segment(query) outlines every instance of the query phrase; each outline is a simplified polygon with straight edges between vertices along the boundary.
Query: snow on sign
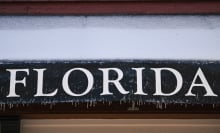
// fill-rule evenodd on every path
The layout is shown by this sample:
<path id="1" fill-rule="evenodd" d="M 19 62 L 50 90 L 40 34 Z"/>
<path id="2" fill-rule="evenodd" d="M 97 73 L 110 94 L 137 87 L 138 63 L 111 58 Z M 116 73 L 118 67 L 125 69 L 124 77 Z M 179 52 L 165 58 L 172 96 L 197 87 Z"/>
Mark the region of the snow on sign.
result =
<path id="1" fill-rule="evenodd" d="M 106 113 L 123 112 L 134 112 L 141 113 L 154 111 L 165 112 L 196 112 L 200 108 L 208 112 L 220 112 L 220 61 L 174 61 L 130 60 L 91 60 L 75 61 L 63 60 L 41 61 L 10 61 L 4 60 L 0 62 L 0 113 L 17 111 L 17 113 L 28 112 L 69 112 L 102 112 Z"/>

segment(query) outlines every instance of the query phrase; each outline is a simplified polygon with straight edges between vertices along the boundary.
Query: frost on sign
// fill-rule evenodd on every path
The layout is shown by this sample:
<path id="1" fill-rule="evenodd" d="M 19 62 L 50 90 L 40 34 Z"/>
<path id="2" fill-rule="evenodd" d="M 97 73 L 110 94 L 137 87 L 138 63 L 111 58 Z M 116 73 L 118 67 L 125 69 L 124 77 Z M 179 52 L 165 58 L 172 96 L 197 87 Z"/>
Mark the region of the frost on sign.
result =
<path id="1" fill-rule="evenodd" d="M 188 110 L 198 107 L 202 108 L 205 107 L 219 112 L 220 97 L 220 62 L 216 61 L 162 61 L 140 60 L 84 60 L 82 61 L 54 60 L 52 61 L 0 61 L 0 108 L 1 112 L 8 111 L 18 108 L 23 108 L 23 110 L 30 111 L 28 107 L 35 106 L 50 107 L 41 111 L 49 110 L 49 112 L 55 112 L 58 110 L 62 112 L 62 109 L 56 107 L 72 108 L 68 111 L 73 112 L 90 110 L 100 112 L 127 112 L 131 111 L 136 112 L 145 112 L 157 110 L 171 110 L 175 106 Z"/>

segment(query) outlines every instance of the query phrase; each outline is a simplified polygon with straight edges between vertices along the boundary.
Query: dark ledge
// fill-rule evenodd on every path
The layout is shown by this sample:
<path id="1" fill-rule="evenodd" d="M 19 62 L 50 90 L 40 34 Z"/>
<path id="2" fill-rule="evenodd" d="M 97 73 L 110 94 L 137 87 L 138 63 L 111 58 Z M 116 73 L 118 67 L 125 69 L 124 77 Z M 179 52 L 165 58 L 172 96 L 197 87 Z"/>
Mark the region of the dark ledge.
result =
<path id="1" fill-rule="evenodd" d="M 220 1 L 212 0 L 211 1 L 205 0 L 163 0 L 157 1 L 159 0 L 153 0 L 149 1 L 145 0 L 140 1 L 134 0 L 124 0 L 118 1 L 114 0 L 112 1 L 98 0 L 93 0 L 87 1 L 81 0 L 77 1 L 73 0 L 69 0 L 65 1 L 61 0 L 34 0 L 30 1 L 24 0 L 0 0 L 0 15 L 125 15 L 129 14 L 131 15 L 162 14 L 220 14 Z"/>

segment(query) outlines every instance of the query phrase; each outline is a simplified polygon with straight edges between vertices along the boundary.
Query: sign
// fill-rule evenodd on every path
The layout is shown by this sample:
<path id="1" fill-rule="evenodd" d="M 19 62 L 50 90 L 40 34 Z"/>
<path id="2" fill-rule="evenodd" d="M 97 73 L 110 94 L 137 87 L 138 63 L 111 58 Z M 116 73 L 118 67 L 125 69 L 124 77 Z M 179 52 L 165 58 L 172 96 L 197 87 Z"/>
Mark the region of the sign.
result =
<path id="1" fill-rule="evenodd" d="M 199 112 L 201 108 L 206 112 L 213 112 L 218 113 L 220 110 L 220 61 L 174 61 L 130 60 L 94 60 L 72 61 L 67 60 L 37 61 L 9 61 L 5 60 L 0 62 L 0 111 L 2 114 L 16 111 L 18 114 L 23 112 L 30 113 L 46 113 L 50 112 L 57 113 L 76 113 L 83 112 L 98 113 L 133 112 L 138 113 L 155 112 Z"/>

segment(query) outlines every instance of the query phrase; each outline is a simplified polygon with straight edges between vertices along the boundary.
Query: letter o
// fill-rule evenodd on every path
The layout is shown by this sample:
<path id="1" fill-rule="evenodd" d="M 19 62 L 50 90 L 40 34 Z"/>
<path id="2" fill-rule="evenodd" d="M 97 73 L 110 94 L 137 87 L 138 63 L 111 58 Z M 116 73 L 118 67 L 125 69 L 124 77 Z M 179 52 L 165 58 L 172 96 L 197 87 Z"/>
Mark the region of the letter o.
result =
<path id="1" fill-rule="evenodd" d="M 93 86 L 94 80 L 93 76 L 91 72 L 84 68 L 73 68 L 66 72 L 63 78 L 62 83 L 63 88 L 66 93 L 71 96 L 82 96 L 87 94 L 91 90 Z M 74 93 L 70 90 L 68 82 L 69 76 L 73 71 L 81 71 L 86 75 L 88 80 L 88 84 L 86 89 L 83 93 L 79 94 Z"/>

